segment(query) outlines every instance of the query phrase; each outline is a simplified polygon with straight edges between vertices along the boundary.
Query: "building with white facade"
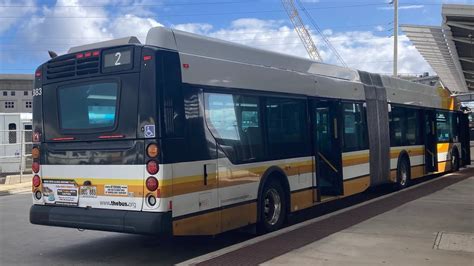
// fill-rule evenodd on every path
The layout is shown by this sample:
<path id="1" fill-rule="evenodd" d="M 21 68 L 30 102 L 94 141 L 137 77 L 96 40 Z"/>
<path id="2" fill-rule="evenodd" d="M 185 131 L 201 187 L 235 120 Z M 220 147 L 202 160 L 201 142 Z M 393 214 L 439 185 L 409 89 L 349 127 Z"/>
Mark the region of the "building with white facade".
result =
<path id="1" fill-rule="evenodd" d="M 34 76 L 31 74 L 0 74 L 0 113 L 32 113 L 32 93 Z"/>

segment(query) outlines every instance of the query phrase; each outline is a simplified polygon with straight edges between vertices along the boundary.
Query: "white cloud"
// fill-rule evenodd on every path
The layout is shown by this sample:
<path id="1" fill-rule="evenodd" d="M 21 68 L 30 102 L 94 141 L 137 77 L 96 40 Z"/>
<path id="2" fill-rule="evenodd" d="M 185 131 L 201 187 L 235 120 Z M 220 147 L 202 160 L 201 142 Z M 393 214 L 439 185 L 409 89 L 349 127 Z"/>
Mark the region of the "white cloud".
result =
<path id="1" fill-rule="evenodd" d="M 51 7 L 44 6 L 40 12 L 36 15 L 31 17 L 24 25 L 20 26 L 19 34 L 27 43 L 34 44 L 39 44 L 48 40 L 50 44 L 55 43 L 65 44 L 65 42 L 69 45 L 53 45 L 52 49 L 56 49 L 60 53 L 65 52 L 70 45 L 77 45 L 89 42 L 99 41 L 103 39 L 113 37 L 104 28 L 108 20 L 106 11 L 102 8 L 82 7 L 78 0 L 58 0 L 55 6 Z"/>
<path id="2" fill-rule="evenodd" d="M 281 23 L 282 22 L 246 18 L 233 21 L 229 27 L 208 31 L 206 35 L 217 38 L 247 45 L 257 48 L 304 57 L 308 57 L 307 53 L 294 29 Z M 388 38 L 384 36 L 378 36 L 369 31 L 334 32 L 328 29 L 323 32 L 329 40 L 350 67 L 371 72 L 382 73 L 391 73 L 393 61 L 393 38 Z M 406 36 L 399 36 L 399 65 L 398 69 L 399 73 L 412 73 L 433 72 L 429 66 L 411 43 Z M 319 35 L 313 34 L 313 38 L 325 62 L 335 64 L 339 63 L 336 58 L 332 53 L 324 44 L 324 42 Z M 200 28 L 191 24 L 185 24 L 188 29 Z M 189 31 L 196 33 L 196 31 L 191 30 Z"/>
<path id="3" fill-rule="evenodd" d="M 182 24 L 172 25 L 171 27 L 176 29 L 193 33 L 205 35 L 214 27 L 210 24 L 206 23 L 185 23 L 187 24 Z"/>
<path id="4" fill-rule="evenodd" d="M 9 0 L 0 0 L 0 17 L 2 17 L 0 25 L 0 34 L 10 29 L 11 26 L 14 25 L 23 18 L 21 17 L 31 14 L 37 10 L 37 6 L 33 0 L 19 0 L 15 1 Z"/>
<path id="5" fill-rule="evenodd" d="M 135 15 L 129 14 L 125 15 L 117 18 L 110 23 L 107 28 L 114 38 L 120 37 L 131 36 L 136 36 L 143 41 L 144 41 L 147 33 L 150 28 L 154 27 L 163 26 L 162 24 L 153 19 L 149 18 L 142 18 Z"/>
<path id="6" fill-rule="evenodd" d="M 378 24 L 375 28 L 375 30 L 380 32 L 381 31 L 385 30 L 385 28 L 383 26 L 379 25 Z"/>
<path id="7" fill-rule="evenodd" d="M 326 29 L 322 31 L 323 35 L 328 36 L 333 34 L 333 31 L 330 29 Z"/>
<path id="8" fill-rule="evenodd" d="M 127 36 L 137 36 L 143 42 L 149 28 L 162 25 L 158 20 L 141 16 L 135 12 L 129 13 L 118 13 L 113 10 L 113 5 L 119 3 L 132 5 L 144 2 L 136 0 L 121 0 L 121 2 L 111 2 L 104 0 L 103 4 L 112 6 L 112 8 L 102 7 L 87 7 L 88 3 L 77 0 L 58 0 L 54 6 L 41 8 L 30 18 L 20 20 L 17 32 L 18 38 L 17 43 L 21 43 L 19 49 L 44 49 L 43 60 L 46 55 L 46 51 L 51 49 L 61 54 L 73 46 Z M 207 23 L 191 23 L 172 25 L 174 28 L 247 45 L 257 48 L 304 57 L 309 57 L 299 37 L 291 25 L 285 21 L 275 20 L 265 20 L 253 18 L 241 18 L 231 22 L 229 26 L 219 28 Z M 386 37 L 376 36 L 372 31 L 336 32 L 330 29 L 325 29 L 324 33 L 341 55 L 350 67 L 373 72 L 386 73 L 392 72 L 392 60 L 393 40 Z M 405 36 L 401 36 L 399 48 L 399 73 L 419 73 L 427 71 L 432 72 L 430 68 Z M 324 44 L 320 36 L 313 34 L 313 38 L 325 62 L 337 64 L 336 58 Z M 1 59 L 5 59 L 5 53 L 1 53 Z"/>
<path id="9" fill-rule="evenodd" d="M 87 2 L 83 2 L 78 0 L 58 0 L 54 6 L 50 7 L 43 7 L 39 13 L 33 16 L 25 23 L 21 25 L 18 31 L 18 35 L 24 40 L 25 45 L 31 45 L 35 44 L 40 47 L 44 47 L 48 44 L 51 49 L 63 54 L 70 47 L 88 43 L 97 42 L 109 39 L 130 36 L 135 36 L 144 41 L 148 30 L 152 27 L 163 26 L 153 18 L 145 18 L 132 14 L 125 13 L 123 14 L 118 13 L 110 14 L 105 7 L 98 4 L 91 6 Z M 123 0 L 122 2 L 132 5 L 132 1 Z M 108 1 L 104 1 L 100 4 L 107 5 Z"/>

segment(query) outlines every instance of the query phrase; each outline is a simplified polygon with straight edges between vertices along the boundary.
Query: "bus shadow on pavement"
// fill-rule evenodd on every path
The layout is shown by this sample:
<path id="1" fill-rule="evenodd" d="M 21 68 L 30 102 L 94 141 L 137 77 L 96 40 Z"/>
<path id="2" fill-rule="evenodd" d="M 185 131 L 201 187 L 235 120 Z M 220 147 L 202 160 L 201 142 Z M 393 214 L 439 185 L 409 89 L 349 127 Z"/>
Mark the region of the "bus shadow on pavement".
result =
<path id="1" fill-rule="evenodd" d="M 182 237 L 174 237 L 164 238 L 148 236 L 125 234 L 118 234 L 110 233 L 111 235 L 100 238 L 91 239 L 78 244 L 70 245 L 53 249 L 43 256 L 54 258 L 55 264 L 62 261 L 74 264 L 124 264 L 132 265 L 135 264 L 174 264 L 215 251 L 220 249 L 246 240 L 255 236 L 251 234 L 237 231 L 233 231 L 213 237 L 212 236 Z"/>

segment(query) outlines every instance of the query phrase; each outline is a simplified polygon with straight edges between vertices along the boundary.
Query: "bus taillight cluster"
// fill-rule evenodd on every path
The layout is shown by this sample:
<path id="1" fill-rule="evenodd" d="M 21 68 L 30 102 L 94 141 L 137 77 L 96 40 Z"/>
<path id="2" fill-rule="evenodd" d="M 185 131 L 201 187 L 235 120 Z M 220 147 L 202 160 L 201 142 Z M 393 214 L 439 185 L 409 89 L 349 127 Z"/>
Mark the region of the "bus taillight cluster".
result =
<path id="1" fill-rule="evenodd" d="M 40 161 L 39 163 L 40 157 L 40 151 L 38 147 L 34 147 L 32 150 L 32 157 L 33 161 L 32 166 L 32 170 L 34 175 L 32 181 L 35 191 L 34 195 L 38 200 L 42 198 L 42 194 L 39 190 L 35 190 L 41 185 L 41 179 L 39 175 L 38 174 L 40 170 Z"/>
<path id="2" fill-rule="evenodd" d="M 146 168 L 147 171 L 150 176 L 146 179 L 146 188 L 151 192 L 156 192 L 156 196 L 150 193 L 147 197 L 147 201 L 150 206 L 154 206 L 157 202 L 156 197 L 160 197 L 159 182 L 155 176 L 159 171 L 159 164 L 158 159 L 159 151 L 158 144 L 152 143 L 147 146 L 146 153 L 149 158 L 150 158 L 147 163 Z"/>

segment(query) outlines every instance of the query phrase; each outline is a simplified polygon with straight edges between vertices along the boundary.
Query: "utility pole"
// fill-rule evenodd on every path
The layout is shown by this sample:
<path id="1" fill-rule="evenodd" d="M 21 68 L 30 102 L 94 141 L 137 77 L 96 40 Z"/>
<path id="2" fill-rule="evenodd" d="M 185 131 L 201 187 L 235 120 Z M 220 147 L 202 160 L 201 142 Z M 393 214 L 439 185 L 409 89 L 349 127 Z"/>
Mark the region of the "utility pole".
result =
<path id="1" fill-rule="evenodd" d="M 393 76 L 396 77 L 397 77 L 398 73 L 398 0 L 393 0 L 392 2 L 394 6 L 394 29 L 393 34 L 394 32 L 394 36 L 393 65 Z"/>

